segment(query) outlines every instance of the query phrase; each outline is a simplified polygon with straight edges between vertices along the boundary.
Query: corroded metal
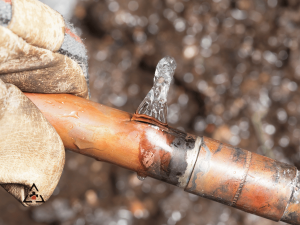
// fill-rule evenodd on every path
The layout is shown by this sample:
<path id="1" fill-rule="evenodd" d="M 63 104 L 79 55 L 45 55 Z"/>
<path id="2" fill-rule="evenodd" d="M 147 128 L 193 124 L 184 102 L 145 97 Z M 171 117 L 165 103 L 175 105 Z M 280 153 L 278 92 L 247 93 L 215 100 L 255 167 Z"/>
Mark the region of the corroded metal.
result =
<path id="1" fill-rule="evenodd" d="M 300 224 L 299 208 L 300 208 L 299 204 L 300 202 L 300 174 L 298 170 L 297 172 L 297 176 L 293 184 L 293 192 L 288 205 L 282 218 L 281 217 L 281 221 L 292 224 Z"/>
<path id="2" fill-rule="evenodd" d="M 287 215 L 283 218 L 290 218 L 289 213 L 284 213 L 290 201 L 292 194 L 295 190 L 295 181 L 297 173 L 296 167 L 283 163 L 274 160 L 245 150 L 221 143 L 212 139 L 204 137 L 196 164 L 190 180 L 185 190 L 188 192 L 196 194 L 251 213 L 276 221 L 281 220 L 284 214 Z M 291 213 L 295 212 L 291 208 Z M 299 212 L 299 205 L 297 209 Z"/>
<path id="3" fill-rule="evenodd" d="M 193 166 L 196 160 L 199 150 L 201 139 L 193 135 L 187 134 L 176 129 L 168 128 L 163 129 L 155 126 L 150 126 L 156 129 L 145 129 L 141 139 L 139 148 L 140 152 L 139 157 L 141 165 L 138 175 L 143 176 L 149 176 L 183 188 L 186 187 L 193 169 Z"/>

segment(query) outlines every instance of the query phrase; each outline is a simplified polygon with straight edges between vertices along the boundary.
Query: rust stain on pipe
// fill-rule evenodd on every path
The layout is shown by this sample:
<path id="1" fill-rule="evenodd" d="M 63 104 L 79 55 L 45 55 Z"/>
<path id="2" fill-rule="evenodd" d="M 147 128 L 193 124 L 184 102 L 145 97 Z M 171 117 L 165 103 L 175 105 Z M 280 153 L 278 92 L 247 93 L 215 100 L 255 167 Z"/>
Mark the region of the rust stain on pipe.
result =
<path id="1" fill-rule="evenodd" d="M 206 137 L 197 137 L 160 124 L 156 124 L 148 120 L 133 121 L 132 114 L 118 110 L 71 95 L 63 94 L 33 94 L 25 93 L 41 111 L 58 132 L 66 148 L 99 160 L 112 163 L 136 172 L 140 175 L 152 177 L 183 188 L 187 191 L 260 216 L 276 221 L 281 220 L 288 223 L 300 225 L 300 175 L 295 167 L 245 150 L 228 145 Z"/>

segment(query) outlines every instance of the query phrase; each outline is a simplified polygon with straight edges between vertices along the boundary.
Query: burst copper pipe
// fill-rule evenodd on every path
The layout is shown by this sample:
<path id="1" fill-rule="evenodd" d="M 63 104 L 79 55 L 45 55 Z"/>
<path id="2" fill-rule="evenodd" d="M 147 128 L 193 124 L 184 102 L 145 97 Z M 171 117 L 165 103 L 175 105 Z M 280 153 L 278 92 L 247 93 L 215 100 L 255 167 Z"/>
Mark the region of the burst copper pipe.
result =
<path id="1" fill-rule="evenodd" d="M 132 114 L 108 107 L 91 101 L 67 94 L 40 94 L 26 93 L 27 97 L 37 106 L 57 131 L 67 149 L 92 157 L 98 160 L 109 162 L 127 169 L 137 172 L 139 176 L 149 176 L 180 187 L 191 193 L 276 221 L 282 221 L 292 224 L 300 224 L 300 207 L 299 200 L 300 174 L 295 167 L 239 148 L 228 145 L 206 137 L 199 137 L 159 124 L 151 124 L 151 120 L 135 121 Z"/>

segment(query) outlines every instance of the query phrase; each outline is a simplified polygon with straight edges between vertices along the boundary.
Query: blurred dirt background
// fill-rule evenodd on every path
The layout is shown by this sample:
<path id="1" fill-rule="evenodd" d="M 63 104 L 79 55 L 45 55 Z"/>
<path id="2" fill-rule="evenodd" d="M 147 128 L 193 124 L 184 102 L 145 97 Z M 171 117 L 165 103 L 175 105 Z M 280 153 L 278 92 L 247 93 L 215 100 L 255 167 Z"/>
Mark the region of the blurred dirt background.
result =
<path id="1" fill-rule="evenodd" d="M 113 107 L 133 113 L 151 88 L 156 65 L 161 58 L 167 55 L 174 57 L 178 64 L 169 95 L 169 111 L 168 120 L 170 125 L 194 134 L 207 136 L 295 165 L 300 169 L 299 139 L 300 133 L 299 119 L 300 107 L 300 94 L 298 88 L 300 80 L 299 38 L 300 30 L 300 15 L 299 0 L 214 0 L 206 1 L 155 0 L 151 1 L 133 0 L 104 1 L 86 0 L 73 3 L 69 6 L 73 13 L 68 14 L 88 49 L 90 81 L 92 100 Z M 149 178 L 139 181 L 135 173 L 67 151 L 65 168 L 59 184 L 50 200 L 44 205 L 34 208 L 25 208 L 2 189 L 0 193 L 0 224 L 44 224 L 83 225 L 87 224 L 120 225 L 151 225 L 156 224 L 177 225 L 273 225 L 277 223 L 186 193 L 182 190 Z M 67 2 L 60 1 L 63 7 Z"/>

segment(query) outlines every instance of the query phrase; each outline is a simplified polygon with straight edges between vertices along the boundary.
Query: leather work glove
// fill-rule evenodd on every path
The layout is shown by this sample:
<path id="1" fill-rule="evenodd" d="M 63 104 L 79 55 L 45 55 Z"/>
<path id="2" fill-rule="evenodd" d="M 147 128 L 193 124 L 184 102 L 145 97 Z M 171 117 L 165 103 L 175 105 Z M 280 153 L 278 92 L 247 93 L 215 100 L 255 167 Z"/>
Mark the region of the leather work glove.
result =
<path id="1" fill-rule="evenodd" d="M 2 187 L 16 198 L 25 206 L 39 205 L 51 196 L 59 180 L 64 166 L 65 154 L 63 143 L 55 130 L 38 109 L 22 92 L 51 93 L 69 93 L 88 99 L 88 79 L 86 50 L 79 37 L 75 34 L 74 29 L 59 13 L 37 0 L 0 0 L 0 183 Z"/>

